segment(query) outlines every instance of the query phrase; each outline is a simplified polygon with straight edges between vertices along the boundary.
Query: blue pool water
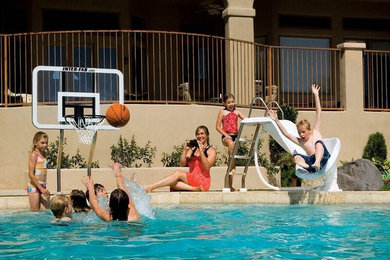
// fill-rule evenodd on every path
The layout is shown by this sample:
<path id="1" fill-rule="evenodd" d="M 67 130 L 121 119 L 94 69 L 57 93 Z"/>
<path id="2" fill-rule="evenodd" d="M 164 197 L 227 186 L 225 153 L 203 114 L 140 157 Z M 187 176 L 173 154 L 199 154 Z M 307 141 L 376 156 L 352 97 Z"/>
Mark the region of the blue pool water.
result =
<path id="1" fill-rule="evenodd" d="M 92 259 L 157 259 L 161 258 L 176 259 L 199 259 L 206 258 L 229 259 L 333 259 L 371 259 L 388 259 L 390 255 L 390 206 L 361 205 L 355 206 L 277 205 L 186 205 L 155 209 L 155 219 L 144 218 L 138 223 L 114 222 L 102 222 L 91 216 L 77 215 L 76 220 L 68 226 L 57 226 L 49 223 L 53 218 L 50 212 L 33 213 L 26 211 L 0 211 L 0 257 L 31 259 L 41 258 L 52 259 Z"/>

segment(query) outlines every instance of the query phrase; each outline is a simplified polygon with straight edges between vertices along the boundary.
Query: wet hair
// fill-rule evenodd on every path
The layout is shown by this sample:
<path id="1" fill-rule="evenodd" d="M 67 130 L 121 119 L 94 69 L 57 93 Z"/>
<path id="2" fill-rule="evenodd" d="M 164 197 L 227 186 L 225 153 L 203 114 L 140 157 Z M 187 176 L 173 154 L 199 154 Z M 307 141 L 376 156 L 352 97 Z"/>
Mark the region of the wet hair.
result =
<path id="1" fill-rule="evenodd" d="M 296 128 L 302 127 L 300 126 L 305 126 L 307 130 L 311 131 L 309 130 L 311 130 L 311 126 L 309 121 L 305 119 L 300 121 L 299 121 L 296 126 L 298 127 Z"/>
<path id="2" fill-rule="evenodd" d="M 236 99 L 234 98 L 236 97 L 232 94 L 230 93 L 228 94 L 224 94 L 222 99 L 223 103 L 227 103 L 225 102 L 230 98 Z"/>
<path id="3" fill-rule="evenodd" d="M 72 190 L 70 194 L 70 197 L 74 211 L 77 212 L 89 212 L 91 208 L 88 206 L 87 202 L 87 198 L 85 193 L 81 190 Z"/>
<path id="4" fill-rule="evenodd" d="M 94 192 L 96 196 L 98 191 L 100 189 L 105 189 L 105 187 L 101 184 L 98 183 L 94 184 Z M 89 201 L 89 190 L 86 190 L 86 194 L 85 192 L 87 200 Z"/>
<path id="5" fill-rule="evenodd" d="M 207 127 L 203 125 L 200 125 L 202 126 L 198 126 L 196 129 L 195 134 L 196 135 L 200 129 L 203 129 L 207 136 L 207 145 L 209 145 L 209 131 Z"/>
<path id="6" fill-rule="evenodd" d="M 36 148 L 36 144 L 40 139 L 44 138 L 48 140 L 48 136 L 45 132 L 39 131 L 36 133 L 35 134 L 33 138 L 32 150 L 33 152 Z"/>
<path id="7" fill-rule="evenodd" d="M 111 211 L 112 220 L 126 221 L 128 220 L 129 202 L 129 197 L 126 192 L 121 189 L 116 189 L 111 193 L 109 201 L 110 212 Z"/>
<path id="8" fill-rule="evenodd" d="M 50 202 L 50 209 L 55 217 L 57 218 L 61 218 L 64 212 L 66 207 L 68 207 L 70 199 L 69 198 L 67 195 L 57 195 L 53 197 Z"/>

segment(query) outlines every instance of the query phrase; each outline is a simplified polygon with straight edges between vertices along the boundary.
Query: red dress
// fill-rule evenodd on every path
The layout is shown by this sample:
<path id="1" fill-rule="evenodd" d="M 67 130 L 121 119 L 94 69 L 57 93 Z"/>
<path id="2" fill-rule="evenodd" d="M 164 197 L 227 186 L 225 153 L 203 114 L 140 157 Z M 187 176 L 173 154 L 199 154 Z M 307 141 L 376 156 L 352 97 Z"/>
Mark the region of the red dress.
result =
<path id="1" fill-rule="evenodd" d="M 238 133 L 238 115 L 233 112 L 229 112 L 222 120 L 222 129 L 228 134 L 232 134 L 234 135 Z"/>
<path id="2" fill-rule="evenodd" d="M 189 172 L 186 173 L 189 186 L 190 185 L 196 187 L 202 186 L 203 191 L 208 191 L 210 187 L 211 180 L 209 172 L 209 170 L 205 169 L 202 163 L 201 158 L 200 156 L 191 156 L 188 162 L 189 166 Z"/>

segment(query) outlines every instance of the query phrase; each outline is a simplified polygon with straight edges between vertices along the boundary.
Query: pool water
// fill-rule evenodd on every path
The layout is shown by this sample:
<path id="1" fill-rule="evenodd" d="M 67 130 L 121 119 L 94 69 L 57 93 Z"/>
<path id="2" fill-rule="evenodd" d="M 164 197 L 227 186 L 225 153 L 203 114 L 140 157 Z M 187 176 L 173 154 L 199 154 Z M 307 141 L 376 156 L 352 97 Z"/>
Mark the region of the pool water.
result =
<path id="1" fill-rule="evenodd" d="M 331 206 L 305 205 L 182 205 L 155 209 L 155 219 L 144 218 L 138 223 L 116 222 L 103 222 L 90 215 L 79 213 L 73 222 L 65 227 L 48 223 L 54 218 L 50 212 L 0 211 L 0 257 L 31 259 L 41 258 L 52 259 L 83 259 L 87 258 L 102 259 L 157 259 L 161 258 L 174 259 L 199 259 L 206 258 L 229 259 L 328 259 L 332 258 L 343 259 L 377 258 L 388 259 L 390 255 L 390 206 L 360 205 L 356 206 L 346 205 Z"/>

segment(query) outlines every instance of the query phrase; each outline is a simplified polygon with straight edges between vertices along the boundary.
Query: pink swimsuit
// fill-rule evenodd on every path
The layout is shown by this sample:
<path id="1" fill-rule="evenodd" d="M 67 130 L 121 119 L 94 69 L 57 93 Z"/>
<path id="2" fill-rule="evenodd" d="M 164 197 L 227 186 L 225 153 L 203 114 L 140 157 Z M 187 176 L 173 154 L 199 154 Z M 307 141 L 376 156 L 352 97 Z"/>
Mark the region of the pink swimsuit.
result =
<path id="1" fill-rule="evenodd" d="M 237 134 L 238 132 L 238 115 L 233 112 L 229 112 L 222 120 L 223 130 L 224 131 L 228 134 Z"/>
<path id="2" fill-rule="evenodd" d="M 203 165 L 200 156 L 192 156 L 189 160 L 188 162 L 189 166 L 189 172 L 186 173 L 189 186 L 190 185 L 196 187 L 202 186 L 203 190 L 204 191 L 208 191 L 210 187 L 211 180 L 209 172 L 209 170 L 206 170 Z"/>

